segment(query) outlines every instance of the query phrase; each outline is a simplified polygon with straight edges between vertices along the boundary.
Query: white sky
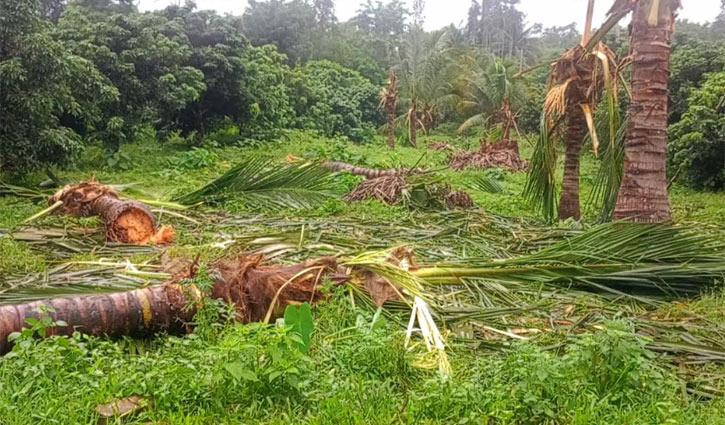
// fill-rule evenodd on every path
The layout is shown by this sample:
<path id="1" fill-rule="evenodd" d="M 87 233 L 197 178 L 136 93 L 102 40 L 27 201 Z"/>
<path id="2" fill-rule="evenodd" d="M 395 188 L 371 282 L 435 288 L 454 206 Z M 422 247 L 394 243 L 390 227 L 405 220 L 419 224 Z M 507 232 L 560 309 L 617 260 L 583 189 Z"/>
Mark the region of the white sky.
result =
<path id="1" fill-rule="evenodd" d="M 527 23 L 542 23 L 545 27 L 566 25 L 572 22 L 577 22 L 579 26 L 585 19 L 587 0 L 521 0 L 520 8 L 527 16 Z M 425 26 L 428 30 L 437 29 L 452 23 L 459 25 L 465 23 L 467 13 L 471 0 L 426 0 L 425 15 Z M 720 7 L 720 0 L 682 0 L 683 7 L 679 13 L 679 17 L 696 22 L 713 21 L 719 13 Z M 242 14 L 247 4 L 247 0 L 195 0 L 199 9 L 214 9 L 221 13 Z M 362 0 L 336 0 L 336 15 L 340 21 L 346 21 L 356 14 Z M 183 4 L 183 0 L 137 0 L 139 9 L 143 11 L 162 8 L 170 4 Z M 613 2 L 612 0 L 598 0 L 595 12 L 594 27 L 603 21 L 606 12 Z M 413 0 L 404 0 L 412 11 Z"/>

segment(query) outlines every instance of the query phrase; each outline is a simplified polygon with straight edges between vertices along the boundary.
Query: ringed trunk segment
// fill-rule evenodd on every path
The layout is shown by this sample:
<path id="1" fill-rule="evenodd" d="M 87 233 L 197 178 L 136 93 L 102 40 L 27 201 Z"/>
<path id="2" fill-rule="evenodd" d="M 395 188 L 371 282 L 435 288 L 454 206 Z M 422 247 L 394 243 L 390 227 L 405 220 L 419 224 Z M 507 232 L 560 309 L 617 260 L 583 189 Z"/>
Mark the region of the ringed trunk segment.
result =
<path id="1" fill-rule="evenodd" d="M 48 199 L 48 203 L 52 205 L 60 201 L 63 205 L 55 212 L 79 217 L 100 216 L 105 224 L 106 238 L 111 241 L 125 243 L 169 243 L 173 241 L 175 231 L 169 226 L 157 227 L 156 219 L 148 206 L 140 202 L 131 200 L 121 200 L 116 192 L 111 186 L 103 185 L 96 181 L 90 181 L 64 187 Z"/>
<path id="2" fill-rule="evenodd" d="M 21 331 L 26 324 L 26 318 L 40 318 L 39 308 L 45 307 L 53 311 L 47 312 L 54 321 L 64 320 L 68 326 L 53 327 L 46 330 L 46 335 L 71 335 L 75 330 L 88 335 L 100 336 L 104 335 L 115 337 L 124 335 L 135 336 L 151 335 L 158 332 L 183 333 L 186 323 L 190 322 L 195 312 L 194 308 L 184 311 L 188 300 L 178 285 L 169 285 L 165 284 L 126 292 L 52 299 L 17 305 L 0 306 L 0 355 L 8 352 L 13 344 L 7 340 L 11 333 Z"/>
<path id="3" fill-rule="evenodd" d="M 107 294 L 57 298 L 23 304 L 0 306 L 0 355 L 12 349 L 12 342 L 8 342 L 8 336 L 26 326 L 26 318 L 40 318 L 40 309 L 44 306 L 48 308 L 50 317 L 55 321 L 65 321 L 67 326 L 47 328 L 47 335 L 70 335 L 75 331 L 94 336 L 141 336 L 161 333 L 180 334 L 189 330 L 202 295 L 194 286 L 185 287 L 172 280 L 164 284 L 130 291 Z M 262 256 L 250 256 L 216 262 L 214 267 L 219 275 L 212 288 L 211 297 L 233 304 L 238 320 L 245 323 L 263 320 L 269 311 L 275 317 L 279 316 L 287 305 L 308 302 L 314 303 L 324 299 L 319 290 L 324 276 L 338 282 L 346 280 L 347 276 L 332 256 L 289 266 L 260 265 Z"/>
<path id="4" fill-rule="evenodd" d="M 373 169 L 355 166 L 355 165 L 343 162 L 332 161 L 328 161 L 322 164 L 324 167 L 334 171 L 347 171 L 355 175 L 360 175 L 370 179 L 386 176 L 405 174 L 406 170 L 390 169 Z"/>
<path id="5" fill-rule="evenodd" d="M 558 218 L 563 221 L 571 217 L 577 220 L 581 219 L 579 188 L 579 177 L 580 159 L 581 151 L 586 132 L 586 122 L 584 114 L 579 106 L 568 108 L 568 117 L 566 141 L 566 149 L 562 189 L 559 204 Z"/>
<path id="6" fill-rule="evenodd" d="M 666 148 L 668 109 L 668 87 L 671 38 L 676 10 L 680 1 L 660 0 L 659 15 L 655 26 L 650 26 L 651 1 L 641 0 L 636 7 L 632 22 L 632 55 L 631 100 L 628 132 L 624 147 L 624 171 L 614 214 L 615 220 L 630 220 L 646 222 L 662 222 L 671 220 L 671 211 L 667 193 L 666 158 Z"/>

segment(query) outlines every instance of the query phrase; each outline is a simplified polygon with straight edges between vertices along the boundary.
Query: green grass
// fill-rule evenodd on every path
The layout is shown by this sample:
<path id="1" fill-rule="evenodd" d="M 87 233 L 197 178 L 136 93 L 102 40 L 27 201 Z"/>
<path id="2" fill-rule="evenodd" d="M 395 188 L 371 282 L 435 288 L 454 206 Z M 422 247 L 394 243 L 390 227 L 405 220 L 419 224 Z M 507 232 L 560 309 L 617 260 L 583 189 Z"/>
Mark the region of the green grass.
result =
<path id="1" fill-rule="evenodd" d="M 315 325 L 309 354 L 300 354 L 285 328 L 217 324 L 215 303 L 210 305 L 195 333 L 187 337 L 163 336 L 155 339 L 117 342 L 99 338 L 27 340 L 28 346 L 0 359 L 0 424 L 96 424 L 94 406 L 134 394 L 153 397 L 153 407 L 122 423 L 195 424 L 238 423 L 281 424 L 451 424 L 725 424 L 725 366 L 714 362 L 701 366 L 647 350 L 648 337 L 694 338 L 707 344 L 723 344 L 725 296 L 720 288 L 699 299 L 667 303 L 650 310 L 617 303 L 608 309 L 593 307 L 583 297 L 571 307 L 592 322 L 570 331 L 551 329 L 547 307 L 569 308 L 549 300 L 533 310 L 493 318 L 483 324 L 506 329 L 516 326 L 537 329 L 543 335 L 519 344 L 492 332 L 483 340 L 466 339 L 470 324 L 451 329 L 446 335 L 453 374 L 445 379 L 435 369 L 421 368 L 423 347 L 403 348 L 405 317 L 391 313 L 372 324 L 374 310 L 358 299 L 353 304 L 347 291 L 337 291 L 313 310 Z M 364 247 L 375 250 L 416 239 L 417 257 L 436 260 L 465 255 L 498 258 L 532 251 L 581 226 L 566 222 L 547 229 L 521 197 L 526 174 L 494 171 L 506 190 L 496 194 L 469 188 L 470 179 L 485 172 L 444 170 L 441 174 L 453 187 L 467 189 L 485 215 L 456 216 L 386 205 L 375 201 L 348 204 L 336 198 L 310 210 L 261 209 L 235 199 L 183 213 L 200 224 L 164 214 L 161 221 L 175 225 L 178 240 L 168 249 L 171 256 L 200 257 L 204 263 L 254 246 L 248 241 L 263 235 L 277 235 L 293 248 L 275 261 L 295 261 L 322 253 L 307 246 L 326 241 L 352 254 Z M 61 177 L 80 181 L 94 175 L 105 184 L 137 183 L 133 193 L 145 198 L 164 199 L 197 189 L 253 154 L 281 161 L 289 154 L 309 160 L 330 159 L 383 168 L 419 165 L 433 170 L 446 166 L 446 152 L 425 150 L 426 142 L 443 140 L 459 147 L 476 148 L 478 138 L 435 134 L 421 137 L 419 149 L 400 147 L 390 152 L 382 139 L 359 145 L 293 130 L 283 139 L 248 147 L 205 148 L 213 153 L 202 155 L 206 164 L 189 161 L 186 146 L 148 141 L 122 146 L 131 166 L 126 170 L 99 169 L 103 154 L 97 147 L 87 150 L 75 169 L 61 173 Z M 32 245 L 0 236 L 0 277 L 17 276 L 48 270 L 62 260 L 128 259 L 136 263 L 159 263 L 161 251 L 134 252 L 118 248 L 100 252 L 85 248 L 73 253 L 53 244 Z M 725 193 L 699 193 L 675 185 L 670 194 L 676 221 L 724 235 Z M 18 229 L 24 219 L 41 210 L 45 205 L 11 196 L 0 196 L 0 229 Z M 96 229 L 98 220 L 47 216 L 32 225 Z M 597 165 L 591 153 L 583 155 L 582 200 L 587 200 Z M 5 176 L 5 180 L 33 187 L 46 177 L 37 173 L 21 177 Z M 662 325 L 637 334 L 626 319 L 659 321 Z M 457 226 L 466 221 L 462 234 L 427 236 L 424 230 Z M 238 378 L 238 368 L 253 372 L 256 379 Z M 218 244 L 232 235 L 243 242 L 223 246 Z M 533 148 L 522 140 L 521 153 L 529 157 Z M 710 401 L 694 396 L 697 391 L 716 395 Z M 584 218 L 591 223 L 597 211 L 587 211 Z M 358 179 L 350 177 L 344 183 L 349 190 Z"/>

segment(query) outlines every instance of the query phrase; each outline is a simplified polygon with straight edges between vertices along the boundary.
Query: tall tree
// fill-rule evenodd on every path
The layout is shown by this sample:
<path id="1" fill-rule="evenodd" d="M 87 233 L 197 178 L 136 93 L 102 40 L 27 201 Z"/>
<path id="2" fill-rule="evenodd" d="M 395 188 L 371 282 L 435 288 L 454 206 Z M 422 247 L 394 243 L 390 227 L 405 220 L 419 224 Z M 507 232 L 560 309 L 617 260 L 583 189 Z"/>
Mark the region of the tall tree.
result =
<path id="1" fill-rule="evenodd" d="M 334 0 L 313 0 L 313 6 L 315 13 L 316 22 L 319 29 L 326 32 L 331 30 L 337 22 L 337 19 L 335 13 L 335 5 Z"/>
<path id="2" fill-rule="evenodd" d="M 43 166 L 65 164 L 79 151 L 83 140 L 80 133 L 92 133 L 101 123 L 103 106 L 117 101 L 118 93 L 88 60 L 72 54 L 63 44 L 53 37 L 50 23 L 42 19 L 38 1 L 33 0 L 0 0 L 0 117 L 0 170 L 22 171 Z"/>
<path id="3" fill-rule="evenodd" d="M 671 217 L 670 205 L 667 194 L 666 155 L 667 124 L 668 118 L 668 86 L 671 38 L 677 9 L 680 5 L 680 0 L 640 0 L 635 7 L 632 23 L 632 44 L 631 48 L 633 59 L 631 90 L 632 97 L 627 138 L 624 148 L 624 172 L 614 213 L 614 218 L 648 222 L 670 221 Z"/>

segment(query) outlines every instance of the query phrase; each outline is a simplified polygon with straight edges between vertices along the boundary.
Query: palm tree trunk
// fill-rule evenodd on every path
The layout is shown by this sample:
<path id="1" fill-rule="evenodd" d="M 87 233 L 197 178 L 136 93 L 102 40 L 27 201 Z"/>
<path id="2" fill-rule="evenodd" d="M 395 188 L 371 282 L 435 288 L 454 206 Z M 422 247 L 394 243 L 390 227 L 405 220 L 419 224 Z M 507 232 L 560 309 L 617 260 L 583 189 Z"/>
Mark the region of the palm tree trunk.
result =
<path id="1" fill-rule="evenodd" d="M 88 295 L 53 299 L 22 304 L 0 306 L 0 354 L 7 353 L 13 344 L 7 340 L 10 333 L 22 331 L 28 318 L 40 318 L 44 309 L 54 321 L 65 321 L 67 326 L 55 326 L 46 330 L 46 335 L 70 335 L 75 331 L 94 336 L 149 335 L 162 332 L 179 334 L 186 331 L 194 316 L 201 293 L 194 286 L 182 286 L 173 281 L 165 284 L 130 291 L 100 295 Z M 347 278 L 332 257 L 311 260 L 298 264 L 286 266 L 260 266 L 261 255 L 219 261 L 214 266 L 219 275 L 212 288 L 211 297 L 234 304 L 237 317 L 241 322 L 262 321 L 271 310 L 277 317 L 286 305 L 321 300 L 320 283 L 325 276 L 338 281 Z"/>
<path id="2" fill-rule="evenodd" d="M 388 124 L 387 133 L 388 140 L 387 143 L 389 148 L 394 149 L 395 147 L 395 106 L 393 103 L 392 107 L 388 105 L 387 118 L 387 126 Z"/>
<path id="3" fill-rule="evenodd" d="M 580 158 L 583 142 L 587 129 L 584 113 L 578 105 L 573 105 L 567 113 L 568 120 L 566 142 L 566 150 L 563 179 L 562 184 L 562 191 L 559 203 L 558 219 L 562 220 L 573 218 L 577 220 L 581 218 L 579 194 L 579 172 Z"/>
<path id="4" fill-rule="evenodd" d="M 415 100 L 413 100 L 410 107 L 409 116 L 409 135 L 410 143 L 413 147 L 417 147 L 417 127 L 418 123 L 417 110 L 417 105 Z"/>
<path id="5" fill-rule="evenodd" d="M 680 5 L 678 0 L 660 0 L 658 21 L 656 26 L 649 26 L 648 16 L 652 2 L 657 0 L 641 0 L 635 10 L 632 23 L 632 48 L 633 62 L 631 86 L 632 97 L 627 138 L 624 148 L 624 173 L 614 213 L 615 220 L 624 219 L 647 222 L 658 222 L 671 220 L 670 206 L 667 195 L 666 158 L 666 145 L 668 110 L 668 86 L 671 36 L 673 27 L 675 9 Z"/>
<path id="6" fill-rule="evenodd" d="M 96 181 L 90 181 L 72 185 L 66 186 L 49 198 L 49 205 L 61 201 L 63 206 L 56 212 L 80 217 L 95 216 L 100 216 L 105 224 L 107 240 L 124 243 L 168 243 L 172 241 L 174 236 L 172 227 L 165 226 L 157 229 L 155 217 L 149 207 L 143 203 L 131 200 L 120 200 L 115 190 L 110 186 L 102 185 Z"/>

